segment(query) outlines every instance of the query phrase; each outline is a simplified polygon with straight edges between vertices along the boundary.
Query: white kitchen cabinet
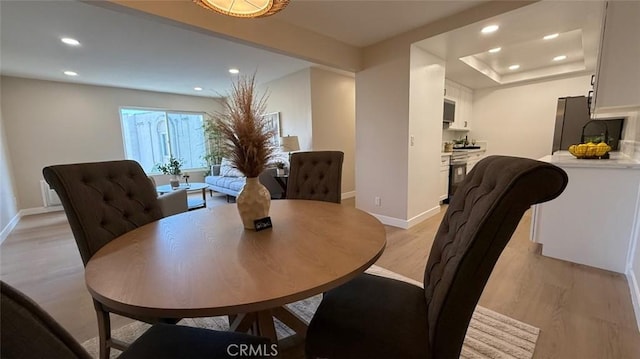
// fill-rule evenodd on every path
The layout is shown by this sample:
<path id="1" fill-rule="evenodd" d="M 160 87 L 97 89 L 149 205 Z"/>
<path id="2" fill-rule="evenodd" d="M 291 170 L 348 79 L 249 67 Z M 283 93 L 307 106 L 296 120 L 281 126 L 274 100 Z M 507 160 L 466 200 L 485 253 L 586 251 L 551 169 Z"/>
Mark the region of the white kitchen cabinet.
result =
<path id="1" fill-rule="evenodd" d="M 439 200 L 443 200 L 448 198 L 449 180 L 449 175 L 450 155 L 442 155 L 441 158 L 440 172 L 439 183 L 440 193 Z"/>
<path id="2" fill-rule="evenodd" d="M 533 241 L 542 244 L 542 255 L 624 274 L 627 270 L 627 262 L 637 220 L 635 215 L 640 181 L 640 163 L 621 157 L 604 160 L 579 160 L 566 153 L 556 154 L 540 159 L 561 167 L 568 174 L 568 185 L 562 194 L 554 200 L 533 206 L 531 226 L 531 237 Z"/>
<path id="3" fill-rule="evenodd" d="M 595 109 L 598 113 L 629 110 L 637 111 L 640 106 L 640 43 L 638 39 L 640 35 L 640 26 L 628 26 L 637 22 L 640 17 L 640 1 L 612 1 L 607 3 L 606 16 L 606 25 L 603 29 L 604 33 L 601 45 L 599 63 L 597 69 L 594 99 Z"/>
<path id="4" fill-rule="evenodd" d="M 445 99 L 456 101 L 459 96 L 460 88 L 458 84 L 449 80 L 445 80 L 445 91 L 444 95 Z"/>
<path id="5" fill-rule="evenodd" d="M 472 100 L 472 90 L 449 80 L 445 80 L 445 98 L 456 103 L 455 116 L 454 122 L 450 124 L 448 130 L 467 131 L 471 130 Z"/>
<path id="6" fill-rule="evenodd" d="M 467 158 L 467 174 L 471 171 L 476 164 L 485 156 L 485 152 L 484 150 L 481 150 L 477 151 L 469 152 Z"/>

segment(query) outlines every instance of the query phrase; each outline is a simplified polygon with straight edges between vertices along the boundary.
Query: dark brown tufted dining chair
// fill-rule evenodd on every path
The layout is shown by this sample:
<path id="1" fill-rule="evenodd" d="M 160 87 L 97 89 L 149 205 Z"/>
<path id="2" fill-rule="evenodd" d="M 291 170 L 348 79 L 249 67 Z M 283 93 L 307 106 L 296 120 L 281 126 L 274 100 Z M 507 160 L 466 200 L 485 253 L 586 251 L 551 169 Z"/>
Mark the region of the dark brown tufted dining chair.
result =
<path id="1" fill-rule="evenodd" d="M 565 171 L 553 165 L 529 159 L 499 156 L 490 156 L 477 164 L 460 186 L 447 209 L 433 243 L 425 270 L 424 289 L 408 283 L 366 274 L 326 293 L 309 326 L 306 339 L 306 353 L 309 358 L 414 358 L 451 359 L 459 357 L 467 328 L 476 305 L 497 260 L 516 228 L 523 214 L 531 205 L 551 200 L 560 195 L 566 186 L 568 179 Z"/>
<path id="2" fill-rule="evenodd" d="M 50 166 L 43 169 L 44 178 L 59 196 L 69 222 L 83 262 L 85 266 L 91 257 L 102 247 L 117 237 L 129 231 L 159 219 L 163 216 L 155 190 L 141 166 L 136 161 L 123 160 L 117 161 L 71 164 Z M 123 350 L 128 345 L 111 337 L 109 312 L 118 314 L 151 323 L 161 322 L 174 323 L 180 319 L 142 318 L 113 310 L 94 300 L 98 321 L 101 358 L 107 358 L 111 347 Z"/>
<path id="3" fill-rule="evenodd" d="M 290 165 L 290 173 L 288 178 L 286 199 L 305 199 L 341 203 L 341 188 L 342 166 L 344 155 L 342 151 L 311 151 L 309 152 L 297 152 L 291 154 Z"/>
<path id="4" fill-rule="evenodd" d="M 24 294 L 3 281 L 0 281 L 0 332 L 0 345 L 2 358 L 39 359 L 92 359 L 89 354 L 67 331 L 36 303 Z M 234 351 L 228 352 L 229 346 L 235 345 L 234 350 L 241 344 L 264 347 L 270 344 L 269 339 L 231 332 L 224 332 L 178 325 L 156 324 L 149 329 L 124 351 L 119 357 L 120 359 L 161 358 L 234 358 Z"/>

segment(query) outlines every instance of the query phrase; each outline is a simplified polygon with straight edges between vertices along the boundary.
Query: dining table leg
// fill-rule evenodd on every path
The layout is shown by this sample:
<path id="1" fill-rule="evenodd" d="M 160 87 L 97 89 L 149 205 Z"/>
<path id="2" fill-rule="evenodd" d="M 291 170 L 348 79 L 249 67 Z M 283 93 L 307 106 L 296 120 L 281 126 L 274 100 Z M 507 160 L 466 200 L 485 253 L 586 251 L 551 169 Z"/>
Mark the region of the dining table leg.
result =
<path id="1" fill-rule="evenodd" d="M 251 313 L 245 313 L 229 316 L 230 320 L 230 331 L 242 332 L 245 333 L 251 330 L 253 335 L 269 338 L 273 343 L 277 343 L 277 335 L 274 323 L 274 317 L 277 318 L 303 338 L 306 336 L 307 324 L 304 320 L 285 307 L 277 307 L 277 308 Z"/>
<path id="2" fill-rule="evenodd" d="M 287 326 L 296 332 L 301 338 L 306 338 L 306 334 L 308 327 L 308 323 L 304 319 L 284 305 L 283 307 L 278 307 L 273 310 L 273 316 L 275 317 Z"/>
<path id="3" fill-rule="evenodd" d="M 272 343 L 278 343 L 278 341 L 274 323 L 272 310 L 266 310 L 255 313 L 257 314 L 256 326 L 257 331 L 256 335 L 263 337 L 269 338 Z"/>
<path id="4" fill-rule="evenodd" d="M 237 332 L 246 333 L 251 329 L 253 324 L 256 320 L 256 313 L 239 313 L 241 314 L 233 315 L 229 315 L 229 331 L 233 331 Z"/>

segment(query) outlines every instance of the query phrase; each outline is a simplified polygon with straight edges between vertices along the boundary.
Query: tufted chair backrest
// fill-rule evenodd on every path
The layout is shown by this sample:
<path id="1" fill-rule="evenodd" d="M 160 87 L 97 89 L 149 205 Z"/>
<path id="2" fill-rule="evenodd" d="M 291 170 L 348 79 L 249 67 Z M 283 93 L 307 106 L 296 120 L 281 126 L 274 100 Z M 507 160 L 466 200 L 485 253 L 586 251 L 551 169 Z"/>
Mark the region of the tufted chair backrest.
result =
<path id="1" fill-rule="evenodd" d="M 50 166 L 43 169 L 44 178 L 57 193 L 60 198 L 72 230 L 84 264 L 102 247 L 115 238 L 136 228 L 161 218 L 162 214 L 155 189 L 139 164 L 130 160 L 72 164 Z"/>
<path id="2" fill-rule="evenodd" d="M 341 203 L 341 186 L 342 166 L 344 155 L 342 151 L 311 151 L 309 152 L 296 152 L 291 155 L 290 166 L 290 172 L 287 185 L 287 199 L 305 199 Z"/>
<path id="3" fill-rule="evenodd" d="M 455 358 L 459 356 L 466 331 L 473 312 L 486 283 L 498 258 L 511 237 L 524 213 L 531 205 L 551 200 L 561 195 L 569 179 L 563 170 L 551 164 L 528 159 L 502 156 L 491 156 L 479 161 L 457 190 L 450 203 L 433 243 L 425 271 L 424 287 L 428 310 L 429 340 L 433 358 Z"/>

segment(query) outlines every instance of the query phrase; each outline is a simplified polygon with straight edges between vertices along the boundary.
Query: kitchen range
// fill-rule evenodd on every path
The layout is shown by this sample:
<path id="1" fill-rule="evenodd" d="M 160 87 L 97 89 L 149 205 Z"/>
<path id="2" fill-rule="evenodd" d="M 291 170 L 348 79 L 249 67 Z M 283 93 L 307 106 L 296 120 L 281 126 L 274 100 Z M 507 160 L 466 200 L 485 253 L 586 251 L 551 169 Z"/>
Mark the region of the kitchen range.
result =
<path id="1" fill-rule="evenodd" d="M 471 171 L 475 164 L 483 158 L 486 151 L 486 143 L 482 142 L 477 145 L 469 145 L 465 137 L 462 143 L 454 145 L 450 158 L 448 182 L 448 192 L 445 199 L 444 198 L 443 203 L 448 203 L 454 194 L 460 183 L 465 179 L 467 174 Z"/>

